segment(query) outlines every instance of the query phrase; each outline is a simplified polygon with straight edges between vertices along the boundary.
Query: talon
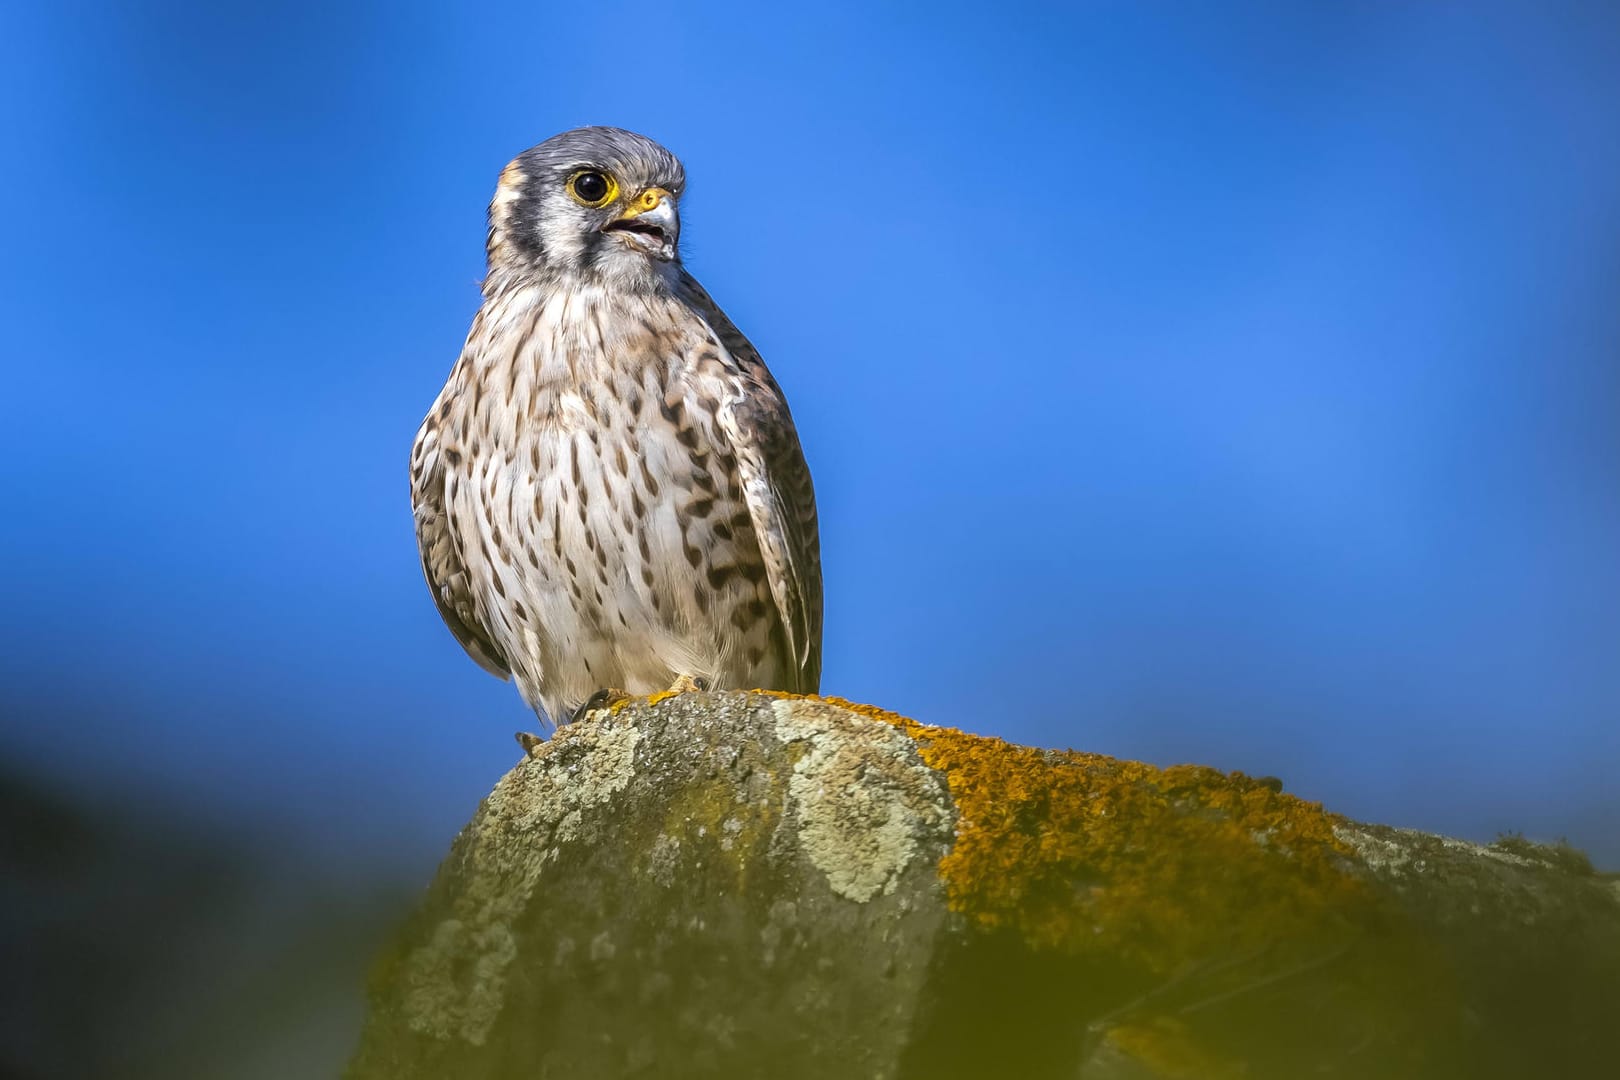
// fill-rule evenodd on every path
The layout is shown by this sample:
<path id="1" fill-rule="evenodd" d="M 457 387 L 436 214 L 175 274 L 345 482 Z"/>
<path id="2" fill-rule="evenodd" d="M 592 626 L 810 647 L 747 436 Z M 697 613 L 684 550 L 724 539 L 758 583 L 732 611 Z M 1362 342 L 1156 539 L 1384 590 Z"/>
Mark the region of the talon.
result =
<path id="1" fill-rule="evenodd" d="M 573 714 L 569 722 L 577 722 L 583 719 L 590 713 L 611 707 L 613 705 L 630 699 L 630 695 L 621 690 L 614 688 L 602 688 L 590 696 Z"/>

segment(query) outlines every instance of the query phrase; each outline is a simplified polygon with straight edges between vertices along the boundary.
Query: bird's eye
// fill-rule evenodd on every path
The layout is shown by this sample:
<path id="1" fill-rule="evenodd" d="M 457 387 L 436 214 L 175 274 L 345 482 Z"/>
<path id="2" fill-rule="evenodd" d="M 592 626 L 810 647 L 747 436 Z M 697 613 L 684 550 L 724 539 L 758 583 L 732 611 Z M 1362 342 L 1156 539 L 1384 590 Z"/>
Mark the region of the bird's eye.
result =
<path id="1" fill-rule="evenodd" d="M 617 192 L 617 186 L 612 177 L 601 172 L 589 170 L 576 173 L 570 177 L 567 186 L 568 191 L 577 201 L 586 206 L 596 208 L 607 204 Z"/>

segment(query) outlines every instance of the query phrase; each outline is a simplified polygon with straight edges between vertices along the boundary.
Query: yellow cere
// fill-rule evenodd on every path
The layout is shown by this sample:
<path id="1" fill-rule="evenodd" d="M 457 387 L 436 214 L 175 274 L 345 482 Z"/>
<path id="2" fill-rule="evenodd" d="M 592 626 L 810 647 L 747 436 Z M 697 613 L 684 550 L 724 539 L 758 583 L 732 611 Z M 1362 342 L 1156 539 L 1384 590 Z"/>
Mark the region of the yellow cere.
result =
<path id="1" fill-rule="evenodd" d="M 623 216 L 628 218 L 653 210 L 663 201 L 672 197 L 668 191 L 660 187 L 654 187 L 644 191 L 634 199 Z"/>

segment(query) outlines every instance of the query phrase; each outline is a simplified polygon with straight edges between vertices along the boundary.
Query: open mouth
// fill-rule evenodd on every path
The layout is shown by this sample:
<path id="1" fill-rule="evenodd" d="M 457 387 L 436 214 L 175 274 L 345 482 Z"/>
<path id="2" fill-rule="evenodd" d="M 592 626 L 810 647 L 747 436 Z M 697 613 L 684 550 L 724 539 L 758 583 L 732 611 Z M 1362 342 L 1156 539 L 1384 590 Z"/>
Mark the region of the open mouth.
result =
<path id="1" fill-rule="evenodd" d="M 638 218 L 616 220 L 604 226 L 603 231 L 617 231 L 637 234 L 648 237 L 659 247 L 665 246 L 667 242 L 667 236 L 663 228 L 651 222 L 644 221 Z"/>

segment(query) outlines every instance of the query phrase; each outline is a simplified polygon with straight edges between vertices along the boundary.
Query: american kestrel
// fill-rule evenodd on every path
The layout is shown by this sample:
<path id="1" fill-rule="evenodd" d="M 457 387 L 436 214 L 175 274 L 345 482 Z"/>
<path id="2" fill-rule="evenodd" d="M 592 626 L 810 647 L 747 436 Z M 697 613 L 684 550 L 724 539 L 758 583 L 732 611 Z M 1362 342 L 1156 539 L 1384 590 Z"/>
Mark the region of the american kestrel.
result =
<path id="1" fill-rule="evenodd" d="M 444 620 L 472 658 L 497 676 L 512 678 L 525 701 L 554 726 L 605 687 L 637 694 L 696 686 L 817 692 L 820 670 L 822 595 L 817 520 L 811 479 L 784 396 L 756 351 L 680 263 L 678 206 L 685 172 L 676 156 L 646 137 L 619 129 L 592 126 L 562 133 L 517 156 L 502 172 L 489 210 L 484 297 L 457 363 L 415 438 L 410 489 L 424 572 Z"/>

